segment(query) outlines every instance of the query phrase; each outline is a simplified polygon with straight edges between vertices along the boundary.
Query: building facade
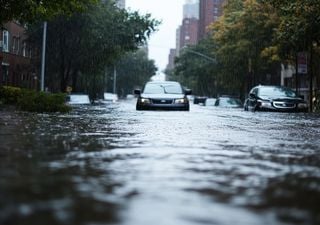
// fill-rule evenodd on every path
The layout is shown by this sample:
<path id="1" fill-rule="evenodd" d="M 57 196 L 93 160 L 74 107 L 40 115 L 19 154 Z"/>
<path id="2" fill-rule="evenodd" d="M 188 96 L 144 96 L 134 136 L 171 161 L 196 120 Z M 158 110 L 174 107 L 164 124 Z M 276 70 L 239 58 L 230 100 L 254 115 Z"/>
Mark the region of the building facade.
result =
<path id="1" fill-rule="evenodd" d="M 126 4 L 125 0 L 116 0 L 116 3 L 119 8 L 124 9 L 126 5 L 125 2 Z"/>
<path id="2" fill-rule="evenodd" d="M 10 22 L 3 24 L 0 30 L 0 85 L 6 85 L 27 88 L 33 89 L 37 89 L 38 79 L 31 59 L 33 55 L 32 49 L 28 43 L 26 34 L 24 26 L 16 22 Z"/>
<path id="3" fill-rule="evenodd" d="M 198 40 L 198 19 L 194 18 L 184 18 L 182 22 L 182 24 L 180 34 L 180 49 L 181 49 L 186 46 L 190 45 L 194 45 L 197 44 Z"/>
<path id="4" fill-rule="evenodd" d="M 203 39 L 208 33 L 208 29 L 209 25 L 217 20 L 222 15 L 223 11 L 223 6 L 226 2 L 226 0 L 199 0 L 199 23 L 198 36 L 199 40 Z"/>
<path id="5" fill-rule="evenodd" d="M 183 18 L 194 18 L 199 19 L 199 1 L 197 0 L 188 0 L 185 2 L 187 3 L 183 5 Z"/>
<path id="6" fill-rule="evenodd" d="M 168 61 L 169 62 L 167 66 L 167 69 L 172 70 L 174 67 L 174 63 L 176 56 L 176 49 L 170 49 L 170 51 Z"/>

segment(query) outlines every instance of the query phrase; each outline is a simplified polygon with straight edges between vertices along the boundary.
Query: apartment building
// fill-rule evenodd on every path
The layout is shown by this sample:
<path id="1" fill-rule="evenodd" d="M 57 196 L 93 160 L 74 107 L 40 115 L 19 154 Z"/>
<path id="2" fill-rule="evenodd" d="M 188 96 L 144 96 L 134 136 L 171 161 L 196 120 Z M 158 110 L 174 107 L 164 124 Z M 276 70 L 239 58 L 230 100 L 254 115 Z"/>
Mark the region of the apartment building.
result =
<path id="1" fill-rule="evenodd" d="M 222 15 L 223 11 L 223 6 L 226 2 L 226 0 L 199 0 L 199 20 L 198 39 L 200 40 L 204 38 L 208 33 L 208 29 L 209 25 L 217 20 Z"/>
<path id="2" fill-rule="evenodd" d="M 0 85 L 7 85 L 27 88 L 36 89 L 38 81 L 34 67 L 31 62 L 31 58 L 33 53 L 31 48 L 28 44 L 25 29 L 26 28 L 17 22 L 12 21 L 4 24 L 0 27 Z"/>

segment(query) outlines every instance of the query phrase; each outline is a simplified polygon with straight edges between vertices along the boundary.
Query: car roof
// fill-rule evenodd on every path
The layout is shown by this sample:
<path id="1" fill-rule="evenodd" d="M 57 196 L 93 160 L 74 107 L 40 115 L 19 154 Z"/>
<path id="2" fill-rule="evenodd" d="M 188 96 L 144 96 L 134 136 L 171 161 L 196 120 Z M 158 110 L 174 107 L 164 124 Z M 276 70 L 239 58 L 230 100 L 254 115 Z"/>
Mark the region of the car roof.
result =
<path id="1" fill-rule="evenodd" d="M 288 87 L 277 85 L 259 85 L 254 87 L 255 88 L 290 88 Z"/>
<path id="2" fill-rule="evenodd" d="M 150 81 L 145 84 L 181 84 L 179 82 L 173 81 Z"/>

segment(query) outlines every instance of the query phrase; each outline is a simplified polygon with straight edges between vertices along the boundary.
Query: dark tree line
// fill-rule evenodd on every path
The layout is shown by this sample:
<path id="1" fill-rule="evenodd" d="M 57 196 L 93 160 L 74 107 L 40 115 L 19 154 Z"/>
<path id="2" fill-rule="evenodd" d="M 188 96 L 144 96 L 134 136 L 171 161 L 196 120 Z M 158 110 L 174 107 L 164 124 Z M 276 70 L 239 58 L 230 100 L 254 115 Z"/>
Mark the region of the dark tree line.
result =
<path id="1" fill-rule="evenodd" d="M 75 92 L 98 93 L 102 93 L 105 89 L 104 84 L 107 68 L 116 64 L 119 59 L 128 52 L 134 51 L 146 43 L 148 38 L 156 29 L 159 22 L 151 18 L 151 15 L 140 15 L 136 12 L 129 12 L 125 10 L 117 8 L 112 2 L 106 2 L 93 5 L 85 12 L 77 13 L 70 16 L 58 16 L 48 22 L 47 40 L 46 81 L 46 86 L 53 92 L 60 91 L 64 92 L 67 86 L 71 86 Z M 41 49 L 42 31 L 41 23 L 30 26 L 29 32 L 30 40 L 36 49 Z"/>

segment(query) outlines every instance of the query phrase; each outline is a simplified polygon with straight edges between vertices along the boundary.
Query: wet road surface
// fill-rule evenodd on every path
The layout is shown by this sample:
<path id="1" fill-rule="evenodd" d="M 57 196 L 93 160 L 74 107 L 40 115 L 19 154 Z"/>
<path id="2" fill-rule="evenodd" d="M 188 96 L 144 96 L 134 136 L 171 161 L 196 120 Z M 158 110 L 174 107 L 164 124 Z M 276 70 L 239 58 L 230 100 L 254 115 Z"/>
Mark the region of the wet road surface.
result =
<path id="1" fill-rule="evenodd" d="M 136 111 L 133 101 L 122 101 L 112 105 L 76 107 L 70 114 L 36 114 L 0 111 L 0 225 L 52 224 L 91 225 L 113 224 L 118 225 L 221 225 L 320 224 L 320 116 L 312 114 L 262 113 L 245 112 L 240 109 L 224 109 L 191 105 L 191 112 Z"/>

